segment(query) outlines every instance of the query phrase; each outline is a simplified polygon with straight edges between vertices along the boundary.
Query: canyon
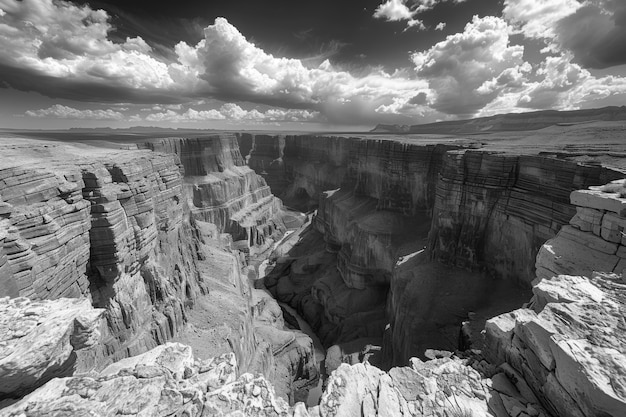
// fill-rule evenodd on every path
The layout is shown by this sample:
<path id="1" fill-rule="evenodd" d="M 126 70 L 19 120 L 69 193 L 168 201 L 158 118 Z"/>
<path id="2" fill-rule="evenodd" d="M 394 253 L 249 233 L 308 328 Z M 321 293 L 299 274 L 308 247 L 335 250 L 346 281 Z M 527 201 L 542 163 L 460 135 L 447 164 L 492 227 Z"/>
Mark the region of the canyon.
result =
<path id="1" fill-rule="evenodd" d="M 10 136 L 0 143 L 0 369 L 0 415 L 115 415 L 330 415 L 619 416 L 626 414 L 625 300 L 626 238 L 626 150 L 623 121 L 581 122 L 558 122 L 538 130 L 506 130 L 478 134 L 328 135 L 223 132 L 193 137 L 149 137 L 69 141 Z"/>

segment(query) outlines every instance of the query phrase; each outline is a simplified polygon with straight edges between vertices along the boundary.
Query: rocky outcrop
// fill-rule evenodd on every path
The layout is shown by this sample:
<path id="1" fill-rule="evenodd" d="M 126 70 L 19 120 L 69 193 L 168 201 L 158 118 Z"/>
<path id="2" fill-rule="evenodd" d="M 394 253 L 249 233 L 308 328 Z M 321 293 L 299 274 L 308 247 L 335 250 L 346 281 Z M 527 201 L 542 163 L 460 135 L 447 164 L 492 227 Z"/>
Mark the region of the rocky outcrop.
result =
<path id="1" fill-rule="evenodd" d="M 626 346 L 623 339 L 626 329 L 624 321 L 626 281 L 624 283 L 620 256 L 622 221 L 626 216 L 626 200 L 621 197 L 624 181 L 620 180 L 606 186 L 572 192 L 571 199 L 577 210 L 569 225 L 564 226 L 555 238 L 545 243 L 537 257 L 537 279 L 529 307 L 490 319 L 486 327 L 487 350 L 493 363 L 507 363 L 515 370 L 554 415 L 587 416 L 622 416 L 626 407 Z"/>
<path id="2" fill-rule="evenodd" d="M 523 381 L 517 381 L 508 368 L 496 369 L 479 357 L 458 358 L 449 352 L 438 352 L 438 357 L 424 362 L 412 357 L 410 367 L 394 367 L 386 373 L 366 363 L 353 365 L 342 364 L 329 378 L 328 385 L 319 405 L 319 413 L 323 416 L 473 416 L 519 417 L 540 416 L 546 417 L 547 413 Z"/>
<path id="3" fill-rule="evenodd" d="M 169 416 L 173 415 L 202 416 L 231 416 L 240 415 L 309 417 L 308 412 L 301 402 L 292 408 L 282 399 L 275 396 L 273 387 L 262 377 L 246 373 L 237 378 L 237 363 L 233 354 L 228 354 L 202 361 L 195 359 L 189 346 L 169 342 L 139 356 L 121 360 L 97 374 L 54 379 L 36 391 L 17 402 L 1 410 L 0 415 L 5 416 L 91 415 L 106 416 L 124 415 L 141 416 Z"/>
<path id="4" fill-rule="evenodd" d="M 102 318 L 105 311 L 101 309 L 94 309 L 88 299 L 64 299 L 35 301 L 22 297 L 12 299 L 4 298 L 0 300 L 0 391 L 0 399 L 22 395 L 41 385 L 56 376 L 71 375 L 90 350 L 94 350 L 101 337 L 101 330 L 106 330 Z"/>
<path id="5" fill-rule="evenodd" d="M 584 416 L 621 416 L 626 408 L 626 351 L 623 338 L 626 328 L 623 323 L 624 301 L 624 284 L 613 278 L 600 275 L 586 277 L 561 275 L 550 279 L 543 279 L 533 289 L 535 294 L 529 309 L 521 309 L 489 320 L 486 327 L 487 351 L 493 363 L 507 363 L 520 380 L 525 381 L 533 392 L 553 415 Z"/>
<path id="6" fill-rule="evenodd" d="M 589 189 L 576 191 L 571 194 L 571 203 L 576 206 L 576 214 L 571 218 L 570 223 L 561 229 L 556 237 L 543 245 L 537 257 L 537 278 L 549 278 L 556 275 L 562 274 L 591 276 L 593 271 L 622 274 L 626 266 L 626 239 L 623 234 L 626 224 L 626 200 L 620 195 L 626 180 L 616 180 L 610 184 Z"/>

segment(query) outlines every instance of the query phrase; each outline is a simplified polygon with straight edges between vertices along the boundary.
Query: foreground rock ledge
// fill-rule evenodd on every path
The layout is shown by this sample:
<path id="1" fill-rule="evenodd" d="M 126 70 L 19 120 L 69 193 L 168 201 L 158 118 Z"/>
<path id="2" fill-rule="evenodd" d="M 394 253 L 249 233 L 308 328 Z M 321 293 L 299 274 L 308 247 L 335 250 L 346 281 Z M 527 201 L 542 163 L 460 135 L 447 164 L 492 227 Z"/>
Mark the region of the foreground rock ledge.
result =
<path id="1" fill-rule="evenodd" d="M 18 396 L 40 385 L 55 376 L 72 375 L 78 356 L 83 356 L 100 338 L 101 318 L 105 309 L 94 309 L 88 299 L 66 299 L 35 301 L 24 298 L 11 299 L 7 297 L 0 299 L 0 399 L 9 396 Z"/>

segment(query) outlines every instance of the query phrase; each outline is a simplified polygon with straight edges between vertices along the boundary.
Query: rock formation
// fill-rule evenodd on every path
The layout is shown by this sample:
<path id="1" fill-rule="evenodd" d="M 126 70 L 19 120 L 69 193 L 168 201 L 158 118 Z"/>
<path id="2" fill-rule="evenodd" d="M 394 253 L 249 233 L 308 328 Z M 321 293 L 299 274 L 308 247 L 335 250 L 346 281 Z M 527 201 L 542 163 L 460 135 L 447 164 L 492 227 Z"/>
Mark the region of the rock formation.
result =
<path id="1" fill-rule="evenodd" d="M 101 340 L 102 317 L 104 313 L 104 309 L 94 309 L 88 299 L 65 299 L 34 301 L 24 297 L 9 299 L 5 297 L 0 302 L 0 342 L 2 347 L 0 357 L 0 399 L 10 394 L 17 395 L 26 393 L 56 376 L 71 375 L 76 367 L 80 367 L 80 361 L 85 360 Z"/>
<path id="2" fill-rule="evenodd" d="M 274 137 L 273 145 L 269 136 L 242 134 L 241 141 L 249 144 L 249 164 L 266 177 L 275 194 L 288 204 L 305 210 L 317 202 L 318 212 L 311 229 L 299 245 L 307 248 L 290 252 L 266 279 L 266 285 L 278 299 L 293 306 L 311 323 L 327 346 L 363 339 L 363 343 L 385 344 L 384 355 L 388 366 L 405 363 L 407 357 L 418 355 L 427 348 L 455 349 L 459 323 L 482 306 L 499 303 L 500 311 L 486 309 L 477 315 L 476 329 L 488 318 L 511 309 L 525 301 L 526 294 L 506 290 L 514 285 L 528 288 L 535 277 L 535 259 L 542 244 L 554 236 L 575 213 L 575 207 L 569 203 L 569 193 L 573 190 L 603 183 L 622 176 L 621 172 L 600 166 L 537 153 L 525 155 L 507 150 L 485 150 L 474 142 L 459 140 L 424 139 L 414 142 L 401 138 L 392 139 L 297 136 Z M 325 253 L 320 252 L 319 239 L 324 241 Z M 456 296 L 445 288 L 459 288 Z"/>
<path id="3" fill-rule="evenodd" d="M 623 316 L 626 306 L 626 282 L 623 278 L 622 239 L 623 224 L 626 220 L 626 199 L 622 198 L 625 180 L 619 180 L 605 186 L 572 192 L 571 201 L 576 207 L 576 214 L 557 236 L 544 244 L 537 258 L 537 280 L 533 288 L 534 295 L 528 309 L 522 309 L 488 320 L 486 327 L 487 350 L 493 363 L 508 363 L 519 376 L 527 382 L 533 391 L 549 408 L 554 415 L 586 416 L 620 416 L 626 411 L 626 349 L 623 336 L 626 329 Z"/>
<path id="4" fill-rule="evenodd" d="M 464 134 L 491 131 L 521 131 L 536 130 L 555 125 L 569 125 L 587 123 L 598 121 L 619 121 L 626 120 L 626 111 L 624 107 L 609 106 L 604 108 L 563 111 L 545 111 L 504 114 L 467 120 L 459 120 L 409 126 L 405 125 L 377 125 L 371 132 L 384 133 L 410 133 L 431 134 L 435 133 L 446 134 Z"/>
<path id="5" fill-rule="evenodd" d="M 515 152 L 457 138 L 405 139 L 220 134 L 195 139 L 175 138 L 148 140 L 133 151 L 25 140 L 2 146 L 0 164 L 0 294 L 0 409 L 0 415 L 292 415 L 296 416 L 375 415 L 538 417 L 577 416 L 623 416 L 626 409 L 624 297 L 626 186 L 623 180 L 582 191 L 574 191 L 623 177 L 623 172 L 580 161 L 579 156 Z M 311 325 L 327 349 L 324 388 L 319 404 L 308 408 L 300 402 L 319 377 L 313 343 L 299 328 L 302 319 L 272 298 L 265 288 L 279 301 L 292 307 Z M 318 212 L 300 216 L 286 210 L 274 194 L 283 197 L 289 207 Z"/>
<path id="6" fill-rule="evenodd" d="M 281 311 L 269 296 L 255 295 L 248 281 L 246 265 L 249 257 L 268 248 L 283 232 L 280 204 L 270 193 L 262 178 L 244 166 L 233 136 L 216 136 L 206 142 L 200 158 L 193 158 L 194 148 L 180 160 L 177 155 L 143 150 L 127 151 L 27 140 L 2 145 L 0 195 L 2 199 L 0 237 L 0 295 L 38 300 L 57 300 L 60 306 L 74 305 L 67 297 L 81 300 L 79 311 L 56 317 L 47 306 L 41 314 L 34 308 L 12 309 L 10 301 L 6 309 L 28 316 L 24 326 L 49 321 L 59 334 L 50 338 L 56 359 L 33 366 L 27 361 L 17 361 L 7 346 L 4 397 L 21 395 L 52 377 L 101 369 L 114 361 L 144 352 L 180 334 L 195 303 L 208 296 L 217 300 L 221 290 L 227 287 L 229 296 L 220 300 L 231 321 L 211 324 L 212 329 L 228 325 L 222 344 L 211 352 L 216 355 L 228 351 L 235 352 L 242 371 L 255 370 L 281 380 L 281 396 L 292 392 L 292 381 L 305 378 L 305 386 L 317 378 L 310 338 L 284 331 L 282 320 L 269 321 L 266 311 Z M 79 337 L 93 326 L 99 327 L 99 336 L 90 349 L 80 346 Z M 158 144 L 168 152 L 175 146 L 185 148 L 191 141 L 171 139 Z M 95 325 L 86 308 L 95 307 L 103 323 Z M 37 327 L 36 338 L 48 327 Z M 30 339 L 19 336 L 20 347 Z M 10 340 L 17 334 L 12 331 L 5 336 Z"/>

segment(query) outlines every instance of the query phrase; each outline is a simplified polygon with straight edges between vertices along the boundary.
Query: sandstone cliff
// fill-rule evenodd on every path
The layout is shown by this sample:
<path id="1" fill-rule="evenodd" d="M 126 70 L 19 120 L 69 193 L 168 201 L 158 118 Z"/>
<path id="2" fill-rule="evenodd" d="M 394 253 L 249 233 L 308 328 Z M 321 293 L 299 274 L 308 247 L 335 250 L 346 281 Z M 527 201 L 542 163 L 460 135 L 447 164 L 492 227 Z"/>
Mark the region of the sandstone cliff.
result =
<path id="1" fill-rule="evenodd" d="M 88 146 L 16 139 L 14 145 L 3 144 L 0 162 L 0 218 L 0 295 L 70 303 L 67 297 L 79 299 L 81 308 L 59 328 L 63 341 L 54 352 L 62 352 L 53 362 L 33 368 L 29 363 L 9 356 L 0 371 L 0 379 L 8 381 L 0 394 L 4 396 L 21 395 L 53 377 L 102 368 L 113 361 L 144 352 L 180 334 L 199 300 L 204 304 L 219 301 L 229 320 L 209 319 L 207 332 L 222 332 L 221 343 L 212 343 L 211 355 L 233 351 L 242 371 L 255 370 L 281 382 L 281 395 L 290 395 L 293 380 L 302 379 L 309 384 L 317 378 L 311 340 L 307 336 L 283 330 L 282 314 L 275 302 L 252 288 L 248 280 L 248 258 L 268 248 L 284 232 L 280 201 L 273 197 L 262 179 L 244 165 L 234 136 L 217 136 L 202 142 L 190 140 L 164 140 L 152 146 L 171 153 L 159 153 L 146 150 L 123 151 Z M 97 338 L 88 349 L 68 342 L 72 336 L 94 326 L 99 329 Z M 47 308 L 38 322 L 55 321 L 54 311 Z M 92 306 L 97 308 L 99 319 L 85 321 Z M 27 311 L 28 323 L 36 323 L 37 313 Z M 20 335 L 20 344 L 30 340 Z M 12 340 L 14 331 L 5 336 Z"/>
<path id="2" fill-rule="evenodd" d="M 534 295 L 528 309 L 521 309 L 489 320 L 486 327 L 487 351 L 493 364 L 507 363 L 530 387 L 554 415 L 583 416 L 622 416 L 626 409 L 626 348 L 623 337 L 626 327 L 623 318 L 626 300 L 625 292 L 622 232 L 626 215 L 626 200 L 622 198 L 624 179 L 604 186 L 573 192 L 570 200 L 576 206 L 577 214 L 560 231 L 557 236 L 544 244 L 537 258 L 537 280 L 533 288 Z"/>
<path id="3" fill-rule="evenodd" d="M 261 415 L 443 415 L 471 410 L 475 416 L 620 416 L 625 407 L 623 293 L 624 182 L 586 191 L 570 191 L 621 176 L 620 172 L 553 156 L 521 155 L 479 149 L 465 141 L 442 144 L 350 138 L 280 137 L 241 135 L 245 157 L 261 176 L 246 166 L 234 135 L 216 135 L 197 139 L 172 138 L 147 142 L 151 151 L 119 151 L 36 142 L 3 147 L 0 216 L 0 266 L 3 315 L 0 360 L 1 397 L 16 397 L 45 385 L 2 411 L 1 415 L 47 415 L 58 410 L 114 414 Z M 312 384 L 317 377 L 311 339 L 299 331 L 287 331 L 280 307 L 264 290 L 250 286 L 262 257 L 267 256 L 293 218 L 285 214 L 271 187 L 295 207 L 319 208 L 306 227 L 290 235 L 274 252 L 265 285 L 280 300 L 296 308 L 330 348 L 326 358 L 327 388 L 318 407 L 290 406 L 278 396 L 294 401 L 294 391 Z M 493 314 L 486 327 L 485 351 L 491 365 L 475 352 L 453 355 L 426 349 L 468 347 L 465 336 L 481 349 L 480 327 Z M 110 363 L 147 350 L 174 337 L 188 341 L 201 358 L 194 359 L 188 346 L 162 345 L 145 355 Z M 512 284 L 528 284 L 536 275 L 530 307 L 501 315 L 529 299 Z M 238 374 L 248 371 L 266 375 L 262 377 Z"/>
<path id="4" fill-rule="evenodd" d="M 86 367 L 101 366 L 109 361 L 145 351 L 170 338 L 183 324 L 186 305 L 206 289 L 196 267 L 197 255 L 192 243 L 194 239 L 189 222 L 184 220 L 185 214 L 181 172 L 174 156 L 152 154 L 145 151 L 132 153 L 101 149 L 86 150 L 78 147 L 42 142 L 19 142 L 16 146 L 3 145 L 1 197 L 3 201 L 1 261 L 3 272 L 2 295 L 25 296 L 34 299 L 56 299 L 62 297 L 86 297 L 94 306 L 106 309 L 105 317 L 109 331 Z"/>
<path id="5" fill-rule="evenodd" d="M 317 206 L 317 216 L 301 244 L 308 250 L 293 250 L 266 280 L 267 287 L 282 301 L 289 303 L 314 325 L 326 346 L 358 339 L 384 345 L 387 366 L 405 363 L 407 357 L 420 354 L 428 347 L 455 349 L 459 325 L 470 311 L 474 313 L 477 329 L 488 317 L 511 309 L 525 301 L 526 293 L 508 290 L 513 284 L 528 288 L 535 277 L 535 258 L 542 244 L 554 236 L 576 211 L 569 201 L 569 193 L 576 189 L 604 183 L 624 175 L 619 171 L 549 155 L 527 154 L 479 149 L 479 145 L 459 139 L 399 139 L 296 136 L 243 135 L 239 137 L 249 150 L 249 162 L 287 204 L 307 209 Z"/>

